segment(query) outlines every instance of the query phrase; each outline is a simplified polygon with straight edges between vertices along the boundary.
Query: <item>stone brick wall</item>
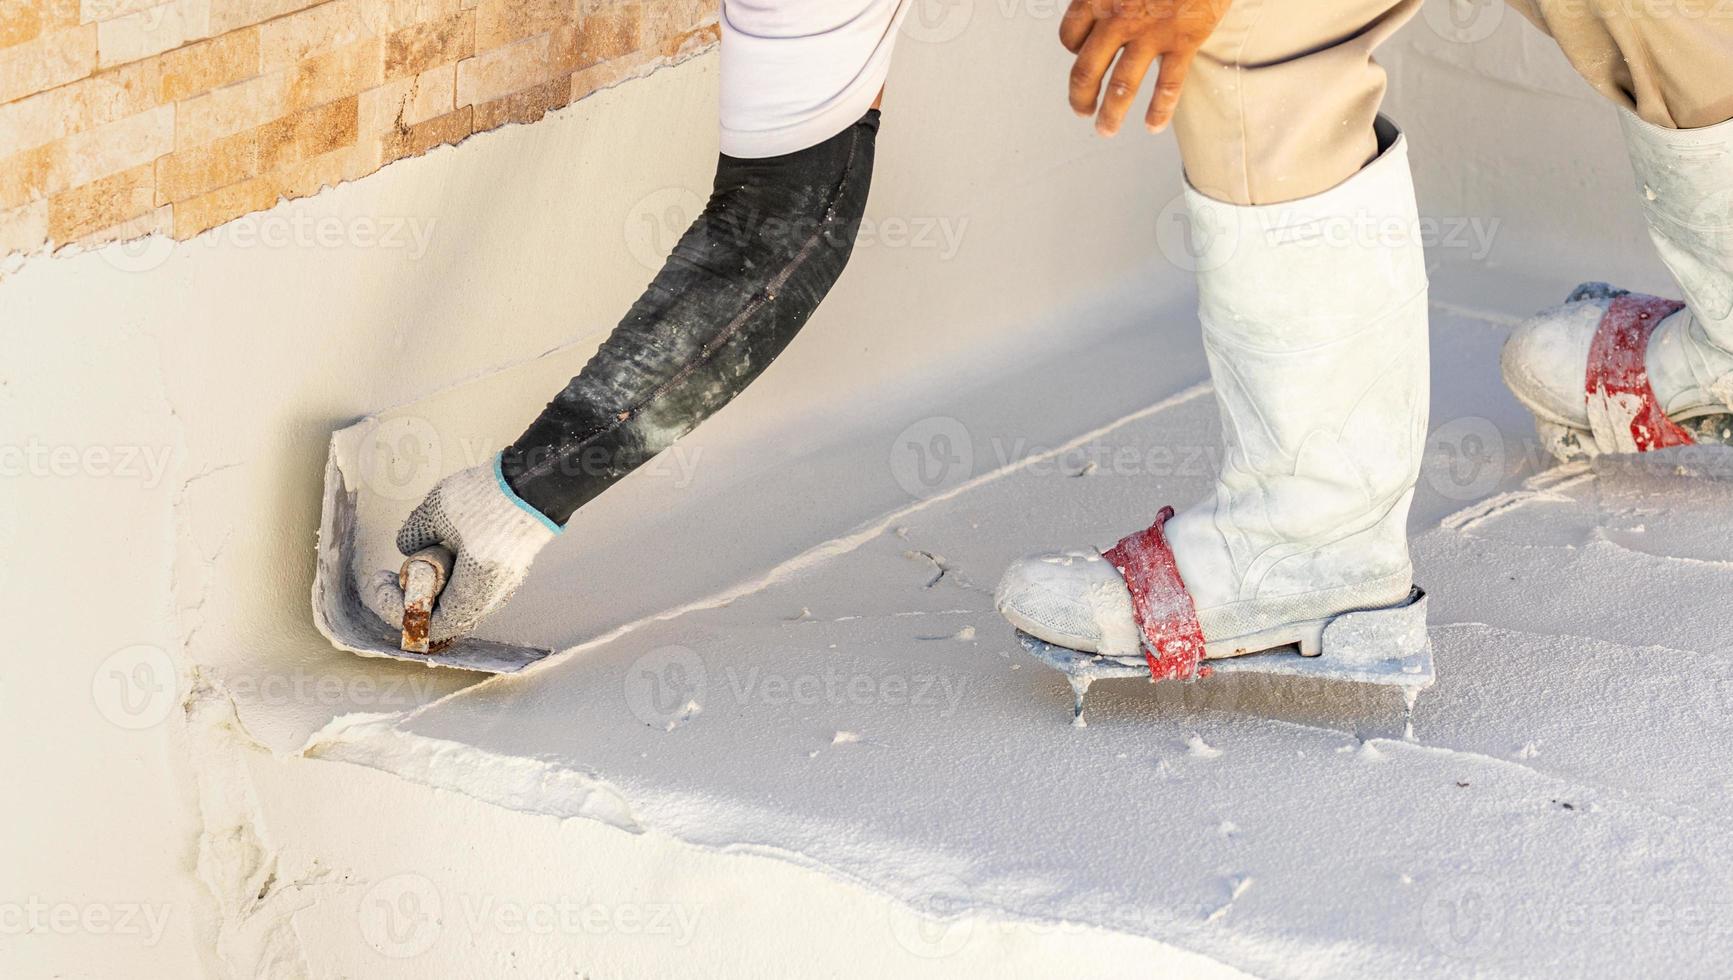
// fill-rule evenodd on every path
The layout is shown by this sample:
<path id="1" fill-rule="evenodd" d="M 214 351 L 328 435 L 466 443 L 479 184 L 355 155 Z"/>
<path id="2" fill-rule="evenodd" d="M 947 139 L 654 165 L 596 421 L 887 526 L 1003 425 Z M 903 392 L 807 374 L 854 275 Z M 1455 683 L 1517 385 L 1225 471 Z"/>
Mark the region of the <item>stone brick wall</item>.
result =
<path id="1" fill-rule="evenodd" d="M 183 240 L 234 218 L 370 173 L 389 163 L 511 122 L 527 122 L 609 84 L 707 48 L 716 38 L 715 0 L 0 0 L 0 256 L 75 243 L 85 245 L 161 232 Z"/>

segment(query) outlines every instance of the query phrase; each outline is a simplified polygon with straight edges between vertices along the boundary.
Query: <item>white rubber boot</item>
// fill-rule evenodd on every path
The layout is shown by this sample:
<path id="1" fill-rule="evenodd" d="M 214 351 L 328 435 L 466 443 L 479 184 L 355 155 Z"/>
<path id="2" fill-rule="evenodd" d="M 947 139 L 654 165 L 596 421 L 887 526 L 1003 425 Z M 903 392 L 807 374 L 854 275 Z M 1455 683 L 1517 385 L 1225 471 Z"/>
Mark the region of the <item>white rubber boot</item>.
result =
<path id="1" fill-rule="evenodd" d="M 1615 384 L 1604 395 L 1598 379 L 1606 370 L 1602 354 L 1616 345 L 1594 343 L 1610 310 L 1623 292 L 1598 283 L 1584 284 L 1562 305 L 1536 315 L 1519 326 L 1505 346 L 1501 365 L 1507 386 L 1535 415 L 1543 444 L 1561 459 L 1650 449 L 1679 443 L 1661 431 L 1671 421 L 1692 442 L 1733 442 L 1728 415 L 1733 409 L 1733 121 L 1698 130 L 1670 130 L 1648 124 L 1626 110 L 1621 119 L 1652 240 L 1684 293 L 1685 307 L 1657 318 L 1627 385 Z M 1666 419 L 1641 420 L 1652 393 L 1653 413 Z"/>
<path id="2" fill-rule="evenodd" d="M 1186 188 L 1194 223 L 1209 232 L 1199 271 L 1200 318 L 1227 449 L 1215 493 L 1165 524 L 1166 541 L 1201 630 L 1204 658 L 1232 656 L 1295 643 L 1315 655 L 1325 623 L 1342 612 L 1395 605 L 1407 600 L 1413 583 L 1405 525 L 1424 445 L 1428 399 L 1427 284 L 1405 142 L 1388 120 L 1378 120 L 1381 155 L 1339 187 L 1297 202 L 1251 208 L 1221 204 Z M 1093 549 L 1025 558 L 1008 568 L 996 592 L 997 607 L 1014 626 L 1050 643 L 1129 660 L 1153 645 L 1148 615 L 1136 615 L 1125 571 Z"/>

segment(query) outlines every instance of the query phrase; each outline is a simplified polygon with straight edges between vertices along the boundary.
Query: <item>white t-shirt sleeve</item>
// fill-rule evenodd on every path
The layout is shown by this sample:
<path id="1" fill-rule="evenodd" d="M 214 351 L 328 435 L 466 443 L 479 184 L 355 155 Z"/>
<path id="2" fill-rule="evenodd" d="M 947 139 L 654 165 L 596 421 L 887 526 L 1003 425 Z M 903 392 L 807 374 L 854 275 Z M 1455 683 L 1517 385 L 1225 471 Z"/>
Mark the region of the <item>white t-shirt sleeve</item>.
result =
<path id="1" fill-rule="evenodd" d="M 721 152 L 744 159 L 776 156 L 813 146 L 839 133 L 860 118 L 873 103 L 887 76 L 897 30 L 911 0 L 723 0 L 721 19 Z"/>

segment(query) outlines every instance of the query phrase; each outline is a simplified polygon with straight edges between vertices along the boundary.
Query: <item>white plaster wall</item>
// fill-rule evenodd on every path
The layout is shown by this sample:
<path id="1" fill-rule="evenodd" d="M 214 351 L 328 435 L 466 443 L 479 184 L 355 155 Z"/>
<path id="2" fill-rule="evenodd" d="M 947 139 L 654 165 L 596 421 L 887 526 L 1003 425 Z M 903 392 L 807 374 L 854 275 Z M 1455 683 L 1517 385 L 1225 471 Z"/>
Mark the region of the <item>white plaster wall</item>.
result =
<path id="1" fill-rule="evenodd" d="M 296 900 L 247 890 L 272 878 L 273 850 L 254 838 L 257 801 L 233 772 L 235 752 L 290 751 L 327 719 L 349 710 L 404 711 L 468 680 L 338 655 L 312 631 L 307 598 L 324 442 L 333 427 L 441 392 L 488 430 L 509 431 L 552 392 L 529 386 L 484 402 L 464 383 L 561 349 L 531 371 L 557 379 L 577 367 L 636 293 L 707 183 L 714 156 L 714 54 L 587 100 L 536 125 L 495 132 L 188 242 L 28 261 L 0 282 L 0 438 L 9 468 L 0 492 L 0 601 L 12 641 L 0 679 L 8 833 L 0 836 L 0 912 L 48 916 L 33 930 L 0 917 L 0 971 L 9 977 L 259 975 L 283 968 L 276 934 L 223 931 L 256 902 Z M 1096 141 L 1063 105 L 1064 54 L 1052 40 L 1056 9 L 982 1 L 923 6 L 893 70 L 871 215 L 961 233 L 960 247 L 869 244 L 800 342 L 750 396 L 760 412 L 719 424 L 733 434 L 799 419 L 837 422 L 876 389 L 914 390 L 909 378 L 981 377 L 977 354 L 1007 359 L 1026 344 L 1071 342 L 1070 336 L 1032 337 L 1059 311 L 1128 288 L 1150 306 L 1183 301 L 1190 283 L 1178 268 L 1149 273 L 1158 216 L 1178 192 L 1178 165 L 1168 140 Z M 1499 222 L 1490 252 L 1434 251 L 1441 289 L 1458 302 L 1510 310 L 1546 301 L 1578 278 L 1622 278 L 1636 287 L 1666 287 L 1643 239 L 1613 120 L 1543 39 L 1507 14 L 1486 39 L 1456 43 L 1422 20 L 1391 45 L 1392 109 L 1412 134 L 1425 213 Z M 145 904 L 167 923 L 160 936 L 123 931 L 117 921 Z M 797 456 L 823 448 L 810 430 L 785 444 Z M 190 725 L 180 700 L 197 690 Z"/>

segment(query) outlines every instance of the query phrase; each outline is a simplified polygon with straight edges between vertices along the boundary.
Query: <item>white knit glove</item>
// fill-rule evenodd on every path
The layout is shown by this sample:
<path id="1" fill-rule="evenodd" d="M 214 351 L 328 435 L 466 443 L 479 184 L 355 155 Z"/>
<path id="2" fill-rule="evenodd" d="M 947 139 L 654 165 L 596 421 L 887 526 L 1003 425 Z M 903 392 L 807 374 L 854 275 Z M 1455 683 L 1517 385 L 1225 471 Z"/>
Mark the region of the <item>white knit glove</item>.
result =
<path id="1" fill-rule="evenodd" d="M 451 575 L 432 611 L 429 642 L 442 643 L 469 634 L 480 620 L 505 603 L 522 584 L 536 555 L 558 533 L 558 526 L 517 498 L 504 483 L 497 460 L 456 473 L 440 481 L 409 516 L 397 534 L 396 545 L 406 557 L 432 544 L 441 544 L 457 556 Z M 390 626 L 401 627 L 405 601 L 396 569 L 376 574 L 368 603 Z"/>

